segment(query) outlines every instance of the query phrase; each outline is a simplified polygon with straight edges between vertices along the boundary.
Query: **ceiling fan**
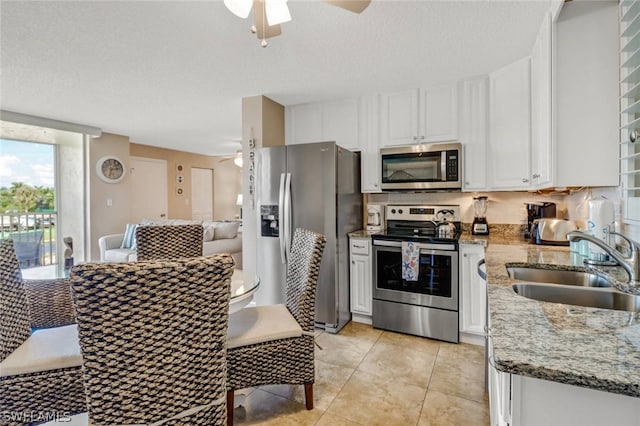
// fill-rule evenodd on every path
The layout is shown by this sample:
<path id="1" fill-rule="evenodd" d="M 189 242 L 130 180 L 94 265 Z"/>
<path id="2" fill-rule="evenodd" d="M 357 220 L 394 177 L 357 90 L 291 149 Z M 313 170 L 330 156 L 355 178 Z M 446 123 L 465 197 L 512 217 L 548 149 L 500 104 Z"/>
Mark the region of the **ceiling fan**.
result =
<path id="1" fill-rule="evenodd" d="M 240 148 L 235 154 L 227 156 L 223 156 L 225 157 L 219 162 L 225 162 L 231 160 L 233 160 L 234 164 L 242 169 L 243 165 L 243 158 L 242 151 Z"/>
<path id="2" fill-rule="evenodd" d="M 291 16 L 287 4 L 287 0 L 224 0 L 225 6 L 234 14 L 239 17 L 244 19 L 248 17 L 249 13 L 253 10 L 254 24 L 251 28 L 251 32 L 256 34 L 261 41 L 261 47 L 267 47 L 267 39 L 281 34 L 280 24 L 291 20 Z M 367 8 L 372 0 L 322 0 L 333 5 L 355 13 L 360 13 Z"/>

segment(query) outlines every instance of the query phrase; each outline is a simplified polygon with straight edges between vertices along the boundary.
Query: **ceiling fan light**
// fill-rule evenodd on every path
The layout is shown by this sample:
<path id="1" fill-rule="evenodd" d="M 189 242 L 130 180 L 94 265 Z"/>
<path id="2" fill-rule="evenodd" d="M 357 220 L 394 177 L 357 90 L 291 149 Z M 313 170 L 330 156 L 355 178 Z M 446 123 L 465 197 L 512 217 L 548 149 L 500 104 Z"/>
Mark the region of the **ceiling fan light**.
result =
<path id="1" fill-rule="evenodd" d="M 269 26 L 277 25 L 278 24 L 291 21 L 291 16 L 287 4 L 287 0 L 264 0 L 265 2 L 266 16 Z"/>
<path id="2" fill-rule="evenodd" d="M 248 17 L 253 5 L 253 0 L 224 0 L 224 3 L 228 10 L 237 16 L 244 19 Z"/>
<path id="3" fill-rule="evenodd" d="M 242 152 L 240 151 L 235 155 L 234 160 L 233 159 L 235 165 L 241 168 L 243 167 L 243 161 Z"/>

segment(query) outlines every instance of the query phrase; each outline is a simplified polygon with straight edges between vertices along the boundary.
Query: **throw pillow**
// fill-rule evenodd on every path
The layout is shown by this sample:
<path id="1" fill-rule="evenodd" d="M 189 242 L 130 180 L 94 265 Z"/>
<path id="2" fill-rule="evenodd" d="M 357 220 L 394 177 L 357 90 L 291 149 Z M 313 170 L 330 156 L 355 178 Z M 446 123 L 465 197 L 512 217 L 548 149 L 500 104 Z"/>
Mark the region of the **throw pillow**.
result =
<path id="1" fill-rule="evenodd" d="M 212 226 L 204 226 L 203 229 L 204 229 L 203 234 L 203 241 L 205 242 L 212 241 L 214 240 L 215 232 L 215 228 Z"/>
<path id="2" fill-rule="evenodd" d="M 239 222 L 216 222 L 214 226 L 215 226 L 214 240 L 225 239 L 231 239 L 236 238 L 239 227 Z"/>
<path id="3" fill-rule="evenodd" d="M 135 232 L 139 224 L 127 224 L 122 243 L 120 248 L 127 249 L 135 249 L 136 245 Z"/>

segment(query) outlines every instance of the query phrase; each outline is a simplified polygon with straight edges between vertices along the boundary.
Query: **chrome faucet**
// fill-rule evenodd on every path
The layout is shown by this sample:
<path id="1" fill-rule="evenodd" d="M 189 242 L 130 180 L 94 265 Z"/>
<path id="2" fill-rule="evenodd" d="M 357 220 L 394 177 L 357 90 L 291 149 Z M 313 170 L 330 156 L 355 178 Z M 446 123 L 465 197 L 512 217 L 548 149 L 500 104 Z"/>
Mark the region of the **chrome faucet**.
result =
<path id="1" fill-rule="evenodd" d="M 578 241 L 585 240 L 598 246 L 621 265 L 625 270 L 629 276 L 629 283 L 634 287 L 638 285 L 637 281 L 640 276 L 640 244 L 617 232 L 610 231 L 608 235 L 617 235 L 626 241 L 629 247 L 631 255 L 627 256 L 608 244 L 604 241 L 589 234 L 579 231 L 572 231 L 567 234 L 568 241 Z"/>

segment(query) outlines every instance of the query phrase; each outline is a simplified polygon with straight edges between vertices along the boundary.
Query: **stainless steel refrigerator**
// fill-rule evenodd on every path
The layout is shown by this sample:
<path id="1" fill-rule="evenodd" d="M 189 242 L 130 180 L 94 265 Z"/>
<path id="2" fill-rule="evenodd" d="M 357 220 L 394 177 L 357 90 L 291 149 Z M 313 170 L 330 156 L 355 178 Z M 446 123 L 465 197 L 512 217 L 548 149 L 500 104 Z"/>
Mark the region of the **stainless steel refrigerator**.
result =
<path id="1" fill-rule="evenodd" d="M 256 155 L 256 204 L 258 213 L 256 270 L 260 280 L 260 286 L 255 297 L 257 305 L 285 303 L 286 264 L 294 229 L 300 227 L 324 234 L 327 239 L 321 264 L 316 297 L 316 326 L 331 332 L 337 332 L 350 320 L 349 295 L 349 272 L 348 233 L 360 229 L 362 225 L 362 195 L 360 191 L 360 155 L 337 146 L 334 141 L 294 145 L 258 149 Z"/>

